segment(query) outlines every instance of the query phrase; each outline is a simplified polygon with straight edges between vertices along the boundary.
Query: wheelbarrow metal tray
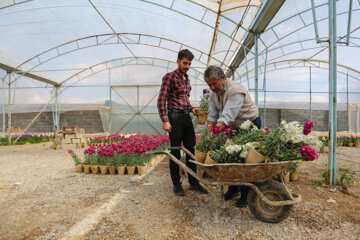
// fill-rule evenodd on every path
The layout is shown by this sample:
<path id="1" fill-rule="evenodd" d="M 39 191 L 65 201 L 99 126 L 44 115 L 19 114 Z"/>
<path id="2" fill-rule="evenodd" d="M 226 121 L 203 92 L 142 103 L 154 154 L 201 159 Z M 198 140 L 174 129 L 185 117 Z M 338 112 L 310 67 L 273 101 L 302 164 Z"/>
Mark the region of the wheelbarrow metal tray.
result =
<path id="1" fill-rule="evenodd" d="M 233 181 L 256 182 L 263 182 L 272 178 L 277 174 L 286 169 L 290 167 L 296 163 L 303 161 L 301 160 L 288 161 L 265 163 L 239 163 L 209 164 L 205 164 L 198 162 L 190 160 L 192 162 L 204 169 L 205 173 L 217 180 L 224 181 Z"/>

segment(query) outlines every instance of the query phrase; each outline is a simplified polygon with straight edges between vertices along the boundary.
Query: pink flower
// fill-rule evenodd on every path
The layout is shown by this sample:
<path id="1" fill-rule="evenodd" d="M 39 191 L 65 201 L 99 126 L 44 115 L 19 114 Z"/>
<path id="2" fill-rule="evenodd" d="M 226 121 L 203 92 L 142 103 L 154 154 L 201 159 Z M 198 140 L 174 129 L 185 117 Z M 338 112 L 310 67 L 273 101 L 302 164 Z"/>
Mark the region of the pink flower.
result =
<path id="1" fill-rule="evenodd" d="M 231 128 L 225 128 L 224 131 L 227 137 L 230 133 L 231 135 Z"/>
<path id="2" fill-rule="evenodd" d="M 304 135 L 308 135 L 311 131 L 311 129 L 312 129 L 314 125 L 313 126 L 313 122 L 307 121 L 306 122 L 304 126 L 304 130 L 303 131 Z"/>
<path id="3" fill-rule="evenodd" d="M 70 149 L 68 149 L 68 153 L 72 154 L 70 153 L 74 152 Z"/>
<path id="4" fill-rule="evenodd" d="M 305 146 L 302 146 L 300 149 L 301 155 L 304 156 L 308 156 L 307 161 L 312 161 L 319 158 L 318 157 L 318 156 L 315 149 Z"/>
<path id="5" fill-rule="evenodd" d="M 215 134 L 219 134 L 221 131 L 219 127 L 215 125 L 212 130 L 213 133 Z"/>
<path id="6" fill-rule="evenodd" d="M 205 94 L 209 91 L 207 89 L 203 89 L 203 94 Z"/>
<path id="7" fill-rule="evenodd" d="M 267 127 L 263 129 L 266 130 L 266 131 L 267 136 L 270 132 L 270 129 Z"/>

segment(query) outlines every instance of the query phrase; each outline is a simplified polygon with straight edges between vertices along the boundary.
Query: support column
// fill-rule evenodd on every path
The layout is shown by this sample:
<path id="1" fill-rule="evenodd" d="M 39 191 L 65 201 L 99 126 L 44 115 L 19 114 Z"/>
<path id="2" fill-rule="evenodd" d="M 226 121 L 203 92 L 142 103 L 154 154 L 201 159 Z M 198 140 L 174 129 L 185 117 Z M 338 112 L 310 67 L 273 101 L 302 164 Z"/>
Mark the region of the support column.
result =
<path id="1" fill-rule="evenodd" d="M 259 35 L 257 34 L 255 34 L 255 105 L 258 106 L 258 39 Z"/>
<path id="2" fill-rule="evenodd" d="M 336 149 L 337 141 L 336 137 L 337 129 L 337 70 L 336 66 L 337 62 L 337 58 L 336 51 L 337 51 L 336 44 L 336 0 L 329 0 L 329 133 L 330 139 L 328 159 L 329 183 L 331 185 L 336 184 Z"/>
<path id="3" fill-rule="evenodd" d="M 109 102 L 110 100 L 109 109 L 109 125 L 108 130 L 110 135 L 112 134 L 112 130 L 111 132 L 112 126 L 112 95 L 111 80 L 111 75 L 110 75 L 111 73 L 109 68 Z"/>
<path id="4" fill-rule="evenodd" d="M 58 86 L 55 86 L 55 118 L 53 122 L 54 122 L 55 133 L 58 129 L 59 131 L 59 114 L 60 116 L 59 111 L 59 106 L 58 108 L 59 102 L 59 97 Z"/>
<path id="5" fill-rule="evenodd" d="M 8 139 L 10 147 L 11 145 L 11 75 L 12 74 L 8 73 L 9 78 L 8 87 L 8 125 L 7 123 L 8 129 Z"/>
<path id="6" fill-rule="evenodd" d="M 2 83 L 2 93 L 3 97 L 2 106 L 3 122 L 3 127 L 2 125 L 3 131 L 3 135 L 5 138 L 6 130 L 6 122 L 5 124 L 6 119 L 5 104 L 6 99 L 5 94 L 5 81 L 3 78 Z"/>
<path id="7" fill-rule="evenodd" d="M 312 121 L 312 76 L 311 67 L 309 67 L 310 83 L 310 121 Z"/>
<path id="8" fill-rule="evenodd" d="M 139 134 L 139 120 L 140 116 L 139 101 L 139 85 L 137 85 L 137 111 L 136 113 L 137 117 L 136 115 L 137 119 L 137 134 Z"/>

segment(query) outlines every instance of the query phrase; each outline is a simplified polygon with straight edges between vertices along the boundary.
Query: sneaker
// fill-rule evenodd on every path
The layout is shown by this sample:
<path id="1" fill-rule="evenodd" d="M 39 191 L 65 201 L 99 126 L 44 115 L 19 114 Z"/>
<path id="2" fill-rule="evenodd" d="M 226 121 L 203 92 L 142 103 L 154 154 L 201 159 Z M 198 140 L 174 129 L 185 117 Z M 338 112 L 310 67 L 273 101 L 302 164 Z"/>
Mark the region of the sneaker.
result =
<path id="1" fill-rule="evenodd" d="M 184 196 L 185 194 L 185 193 L 181 185 L 174 185 L 173 190 L 174 194 L 177 196 Z"/>
<path id="2" fill-rule="evenodd" d="M 247 202 L 247 197 L 240 197 L 237 201 L 236 206 L 240 208 L 246 207 L 248 205 Z"/>
<path id="3" fill-rule="evenodd" d="M 193 191 L 196 191 L 202 194 L 206 194 L 209 192 L 199 184 L 190 184 L 190 185 L 189 189 Z"/>

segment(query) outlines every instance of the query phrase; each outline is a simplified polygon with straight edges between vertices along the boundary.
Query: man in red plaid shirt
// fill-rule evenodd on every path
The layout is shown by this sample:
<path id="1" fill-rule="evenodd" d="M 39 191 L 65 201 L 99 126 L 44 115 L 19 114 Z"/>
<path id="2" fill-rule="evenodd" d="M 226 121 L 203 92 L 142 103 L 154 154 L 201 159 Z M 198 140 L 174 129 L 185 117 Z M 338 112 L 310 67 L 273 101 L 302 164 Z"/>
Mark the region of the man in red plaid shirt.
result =
<path id="1" fill-rule="evenodd" d="M 186 148 L 194 154 L 194 147 L 196 142 L 194 129 L 190 115 L 191 111 L 194 115 L 198 115 L 199 109 L 197 108 L 193 108 L 189 100 L 191 88 L 189 79 L 187 74 L 194 56 L 189 50 L 185 49 L 179 52 L 177 62 L 178 67 L 175 71 L 168 73 L 163 77 L 157 104 L 160 117 L 162 121 L 162 128 L 169 133 L 171 145 L 172 147 L 181 146 L 182 141 L 185 148 Z M 173 191 L 176 196 L 184 196 L 185 194 L 180 181 L 179 166 L 170 159 L 170 172 L 172 181 L 174 185 Z M 197 179 L 188 174 L 188 178 L 190 185 L 190 190 L 196 191 L 202 193 L 209 193 L 199 183 Z M 187 154 L 186 159 L 186 165 L 196 173 L 196 165 L 189 162 L 190 157 Z M 180 159 L 180 150 L 171 150 L 171 152 L 176 158 Z"/>

